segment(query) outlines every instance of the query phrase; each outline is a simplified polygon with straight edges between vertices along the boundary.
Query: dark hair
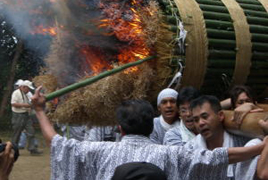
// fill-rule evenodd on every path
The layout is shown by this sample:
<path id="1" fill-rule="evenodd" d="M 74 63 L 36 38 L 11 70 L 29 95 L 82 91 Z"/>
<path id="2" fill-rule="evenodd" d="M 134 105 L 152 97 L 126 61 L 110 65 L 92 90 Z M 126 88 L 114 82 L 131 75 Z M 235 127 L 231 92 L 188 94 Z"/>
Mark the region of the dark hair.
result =
<path id="1" fill-rule="evenodd" d="M 181 89 L 178 95 L 177 100 L 177 105 L 179 108 L 179 105 L 186 103 L 184 102 L 189 102 L 189 103 L 193 100 L 199 97 L 200 95 L 201 97 L 201 94 L 199 90 L 191 86 L 187 87 L 185 87 Z"/>
<path id="2" fill-rule="evenodd" d="M 220 102 L 217 97 L 209 95 L 204 95 L 192 101 L 190 105 L 190 109 L 193 110 L 195 108 L 199 106 L 199 107 L 201 106 L 205 103 L 209 103 L 214 112 L 217 113 L 222 110 L 220 103 Z"/>
<path id="3" fill-rule="evenodd" d="M 143 162 L 131 162 L 129 163 L 123 164 L 117 167 L 116 167 L 112 180 L 167 180 L 167 178 L 164 171 L 157 166 L 151 163 Z"/>
<path id="4" fill-rule="evenodd" d="M 129 101 L 124 101 L 118 108 L 116 113 L 118 122 L 121 127 L 126 134 L 134 134 L 148 136 L 152 133 L 153 127 L 154 110 L 150 103 L 146 101 L 140 100 L 127 100 Z"/>
<path id="5" fill-rule="evenodd" d="M 235 105 L 238 98 L 240 94 L 244 92 L 252 101 L 255 105 L 255 97 L 254 97 L 252 89 L 250 87 L 242 85 L 237 85 L 235 86 L 231 89 L 229 94 L 230 94 L 232 108 L 235 108 Z"/>

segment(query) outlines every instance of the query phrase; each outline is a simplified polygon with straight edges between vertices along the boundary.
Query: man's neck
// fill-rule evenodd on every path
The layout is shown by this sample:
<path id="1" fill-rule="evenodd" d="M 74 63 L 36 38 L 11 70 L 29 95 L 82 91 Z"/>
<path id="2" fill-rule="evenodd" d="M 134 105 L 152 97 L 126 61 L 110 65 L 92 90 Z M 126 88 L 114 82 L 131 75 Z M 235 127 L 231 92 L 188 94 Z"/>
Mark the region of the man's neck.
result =
<path id="1" fill-rule="evenodd" d="M 215 149 L 216 148 L 221 147 L 223 146 L 224 136 L 224 130 L 222 129 L 220 130 L 219 130 L 217 134 L 216 134 L 210 139 L 206 140 L 206 144 L 208 149 L 211 150 Z"/>
<path id="2" fill-rule="evenodd" d="M 169 118 L 166 118 L 166 120 L 163 116 L 163 120 L 170 125 L 171 125 L 178 119 L 176 118 L 171 118 L 173 119 Z"/>

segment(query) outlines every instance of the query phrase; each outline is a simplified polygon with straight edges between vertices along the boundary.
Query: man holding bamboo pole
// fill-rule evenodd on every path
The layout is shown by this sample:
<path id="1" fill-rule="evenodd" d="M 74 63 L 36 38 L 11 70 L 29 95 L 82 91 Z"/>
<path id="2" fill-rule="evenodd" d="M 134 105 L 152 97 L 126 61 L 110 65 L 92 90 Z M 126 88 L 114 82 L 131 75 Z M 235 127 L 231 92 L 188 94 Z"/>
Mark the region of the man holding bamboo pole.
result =
<path id="1" fill-rule="evenodd" d="M 194 123 L 197 130 L 200 134 L 198 135 L 188 143 L 184 146 L 190 150 L 200 149 L 213 150 L 220 147 L 228 147 L 226 148 L 235 147 L 241 147 L 245 145 L 250 146 L 257 145 L 263 142 L 258 139 L 254 139 L 247 143 L 250 139 L 240 136 L 230 134 L 224 130 L 223 123 L 225 117 L 220 104 L 219 100 L 213 96 L 209 96 L 205 95 L 198 98 L 192 101 L 190 106 L 192 111 Z M 236 180 L 244 179 L 251 180 L 255 179 L 255 174 L 257 165 L 258 157 L 256 157 L 244 162 L 234 164 L 230 164 L 226 172 L 225 177 L 222 177 L 222 179 L 230 180 L 231 179 L 238 179 Z"/>
<path id="2" fill-rule="evenodd" d="M 140 100 L 132 100 L 123 102 L 117 110 L 117 117 L 120 131 L 123 137 L 121 142 L 80 142 L 73 139 L 68 140 L 58 135 L 49 121 L 44 111 L 45 97 L 40 93 L 41 87 L 38 87 L 32 99 L 33 104 L 44 136 L 48 144 L 51 145 L 51 179 L 61 180 L 66 179 L 70 180 L 77 179 L 77 180 L 90 179 L 106 180 L 111 178 L 114 173 L 116 167 L 122 164 L 130 162 L 149 162 L 156 165 L 162 169 L 170 180 L 181 179 L 185 180 L 190 179 L 205 179 L 210 180 L 220 179 L 225 173 L 229 163 L 234 163 L 246 160 L 261 153 L 264 147 L 267 148 L 268 144 L 262 143 L 256 146 L 236 148 L 217 148 L 213 151 L 203 150 L 187 151 L 184 147 L 168 146 L 159 145 L 152 143 L 148 137 L 151 133 L 153 129 L 153 123 L 154 111 L 152 107 L 148 102 Z"/>

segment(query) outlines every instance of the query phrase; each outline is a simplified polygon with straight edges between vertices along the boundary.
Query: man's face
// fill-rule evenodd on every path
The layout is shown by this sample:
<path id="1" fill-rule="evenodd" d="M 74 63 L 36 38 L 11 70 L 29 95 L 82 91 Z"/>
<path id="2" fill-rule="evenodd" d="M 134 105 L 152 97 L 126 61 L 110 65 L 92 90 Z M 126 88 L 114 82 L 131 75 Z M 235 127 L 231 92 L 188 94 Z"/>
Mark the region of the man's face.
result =
<path id="1" fill-rule="evenodd" d="M 236 102 L 235 103 L 235 107 L 238 107 L 245 103 L 250 102 L 252 102 L 252 99 L 249 98 L 245 92 L 243 92 L 240 94 L 239 95 Z"/>
<path id="2" fill-rule="evenodd" d="M 22 86 L 21 89 L 26 95 L 30 90 L 28 86 Z"/>
<path id="3" fill-rule="evenodd" d="M 224 118 L 223 112 L 221 111 L 216 114 L 211 107 L 212 106 L 208 103 L 205 103 L 201 106 L 197 106 L 197 107 L 193 109 L 192 114 L 193 112 L 193 118 L 195 126 L 195 127 L 200 134 L 202 135 L 205 140 L 208 140 L 215 137 L 219 131 L 220 130 L 222 129 L 222 122 Z"/>
<path id="4" fill-rule="evenodd" d="M 184 103 L 180 105 L 179 104 L 179 108 L 180 116 L 184 124 L 189 130 L 194 131 L 195 128 L 193 120 L 192 113 L 190 109 L 190 103 L 188 102 L 186 102 Z"/>
<path id="5" fill-rule="evenodd" d="M 169 97 L 167 98 L 163 98 L 159 106 L 158 105 L 158 110 L 159 110 L 165 121 L 166 120 L 172 120 L 172 121 L 177 119 L 178 114 L 178 110 L 176 104 L 176 99 L 172 98 L 173 97 Z"/>

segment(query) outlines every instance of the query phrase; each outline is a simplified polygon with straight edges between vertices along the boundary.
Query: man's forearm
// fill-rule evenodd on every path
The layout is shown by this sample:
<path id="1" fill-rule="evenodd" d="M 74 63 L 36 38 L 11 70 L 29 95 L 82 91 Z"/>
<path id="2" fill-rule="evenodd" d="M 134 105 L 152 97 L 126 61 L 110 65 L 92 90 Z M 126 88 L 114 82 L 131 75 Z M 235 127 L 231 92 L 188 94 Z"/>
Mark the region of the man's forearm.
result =
<path id="1" fill-rule="evenodd" d="M 259 179 L 268 179 L 268 139 L 266 139 L 266 144 L 264 148 L 258 161 L 257 168 L 257 175 Z"/>
<path id="2" fill-rule="evenodd" d="M 263 149 L 265 144 L 264 143 L 260 143 L 260 144 L 254 146 L 244 147 L 238 147 L 228 148 L 229 164 L 235 163 L 247 160 L 255 156 L 260 154 L 261 153 Z"/>
<path id="3" fill-rule="evenodd" d="M 30 108 L 32 106 L 30 104 L 24 103 L 13 103 L 12 106 L 18 108 L 22 108 L 22 107 L 26 108 Z"/>
<path id="4" fill-rule="evenodd" d="M 48 144 L 49 145 L 50 145 L 52 138 L 57 134 L 52 125 L 48 119 L 44 111 L 45 110 L 38 110 L 40 111 L 36 111 L 36 115 L 39 121 L 43 135 L 45 138 Z"/>

